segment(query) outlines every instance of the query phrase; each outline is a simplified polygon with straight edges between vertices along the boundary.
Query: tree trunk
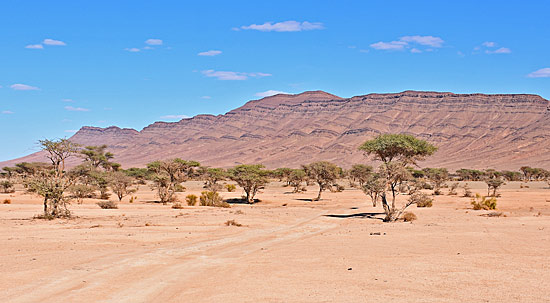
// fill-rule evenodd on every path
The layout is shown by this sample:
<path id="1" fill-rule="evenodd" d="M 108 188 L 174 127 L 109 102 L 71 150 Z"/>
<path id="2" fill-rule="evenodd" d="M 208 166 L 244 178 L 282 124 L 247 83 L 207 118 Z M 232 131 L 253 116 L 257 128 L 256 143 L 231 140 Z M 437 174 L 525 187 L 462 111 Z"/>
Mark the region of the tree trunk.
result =
<path id="1" fill-rule="evenodd" d="M 321 195 L 323 187 L 322 188 L 321 184 L 319 189 L 318 196 L 313 200 L 315 201 L 319 201 L 321 199 Z"/>

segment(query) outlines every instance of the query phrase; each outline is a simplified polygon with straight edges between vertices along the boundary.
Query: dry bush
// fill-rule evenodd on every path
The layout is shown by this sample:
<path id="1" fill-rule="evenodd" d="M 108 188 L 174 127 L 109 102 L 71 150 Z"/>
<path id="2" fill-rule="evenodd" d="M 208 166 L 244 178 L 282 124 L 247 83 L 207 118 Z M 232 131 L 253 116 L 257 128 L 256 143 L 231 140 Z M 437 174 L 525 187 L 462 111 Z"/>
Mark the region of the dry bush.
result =
<path id="1" fill-rule="evenodd" d="M 181 203 L 177 202 L 173 204 L 172 207 L 174 209 L 183 209 L 183 205 L 182 207 Z"/>
<path id="2" fill-rule="evenodd" d="M 0 181 L 0 187 L 2 188 L 2 192 L 5 193 L 14 193 L 15 191 L 14 187 L 14 183 L 8 180 L 2 180 L 4 181 Z"/>
<path id="3" fill-rule="evenodd" d="M 334 193 L 338 192 L 342 192 L 345 188 L 344 186 L 337 184 L 333 184 L 329 187 L 330 192 Z"/>
<path id="4" fill-rule="evenodd" d="M 117 209 L 118 207 L 117 203 L 113 201 L 101 201 L 97 203 L 98 206 L 103 209 Z"/>
<path id="5" fill-rule="evenodd" d="M 417 220 L 417 216 L 414 213 L 410 212 L 406 212 L 403 214 L 403 218 L 404 222 L 411 222 L 415 220 Z"/>
<path id="6" fill-rule="evenodd" d="M 433 199 L 428 196 L 427 194 L 417 191 L 412 194 L 408 199 L 410 204 L 416 204 L 418 208 L 419 207 L 432 207 L 433 203 Z"/>
<path id="7" fill-rule="evenodd" d="M 188 206 L 195 206 L 197 203 L 198 198 L 197 196 L 193 194 L 188 194 L 185 199 L 187 203 Z"/>
<path id="8" fill-rule="evenodd" d="M 483 214 L 480 216 L 489 217 L 502 217 L 500 216 L 506 217 L 506 215 L 505 215 L 501 212 L 489 212 L 491 213 Z"/>
<path id="9" fill-rule="evenodd" d="M 3 202 L 3 204 L 11 204 L 11 199 L 4 199 Z"/>
<path id="10" fill-rule="evenodd" d="M 226 208 L 230 208 L 230 205 L 226 202 L 224 202 L 221 196 L 216 192 L 209 191 L 205 191 L 201 193 L 200 200 L 200 205 L 203 206 L 221 207 Z"/>
<path id="11" fill-rule="evenodd" d="M 235 226 L 240 227 L 243 225 L 239 223 L 234 220 L 229 220 L 225 222 L 225 225 L 228 226 Z"/>
<path id="12" fill-rule="evenodd" d="M 174 192 L 184 192 L 186 191 L 186 187 L 180 184 L 176 184 L 174 187 Z"/>
<path id="13" fill-rule="evenodd" d="M 456 191 L 459 185 L 459 183 L 457 182 L 451 184 L 450 189 L 448 193 L 448 195 L 457 195 L 457 191 Z"/>
<path id="14" fill-rule="evenodd" d="M 487 197 L 476 194 L 476 195 L 471 201 L 471 206 L 472 204 L 474 210 L 492 210 L 496 209 L 497 203 L 497 199 L 494 197 Z"/>
<path id="15" fill-rule="evenodd" d="M 462 196 L 467 197 L 471 197 L 473 196 L 472 191 L 471 191 L 469 186 L 468 183 L 465 183 L 463 187 L 464 191 L 464 195 Z"/>
<path id="16" fill-rule="evenodd" d="M 234 192 L 236 190 L 236 186 L 233 184 L 227 184 L 226 183 L 225 188 L 227 191 L 228 192 Z"/>

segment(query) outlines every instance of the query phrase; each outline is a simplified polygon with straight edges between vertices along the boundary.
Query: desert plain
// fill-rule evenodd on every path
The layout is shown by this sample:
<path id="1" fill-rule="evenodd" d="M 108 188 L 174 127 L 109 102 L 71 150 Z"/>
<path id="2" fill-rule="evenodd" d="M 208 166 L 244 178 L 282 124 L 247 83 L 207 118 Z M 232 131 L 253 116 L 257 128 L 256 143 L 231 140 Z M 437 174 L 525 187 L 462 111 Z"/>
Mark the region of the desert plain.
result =
<path id="1" fill-rule="evenodd" d="M 0 201 L 10 198 L 11 204 L 0 204 L 1 302 L 473 302 L 550 302 L 550 189 L 546 182 L 528 182 L 528 189 L 519 182 L 509 182 L 500 189 L 497 210 L 501 216 L 486 216 L 496 211 L 472 211 L 470 198 L 446 195 L 435 196 L 432 208 L 408 208 L 419 218 L 412 222 L 383 223 L 382 207 L 375 208 L 361 190 L 348 187 L 342 192 L 324 192 L 321 201 L 310 201 L 316 194 L 316 187 L 311 185 L 306 193 L 293 193 L 280 182 L 272 182 L 256 197 L 262 200 L 255 204 L 232 204 L 230 209 L 188 205 L 180 209 L 154 202 L 155 196 L 148 186 L 141 185 L 132 204 L 126 196 L 116 209 L 100 209 L 95 199 L 85 199 L 82 204 L 73 202 L 70 208 L 75 218 L 48 221 L 32 218 L 43 210 L 41 198 L 26 193 L 19 186 L 13 194 L 0 194 Z M 189 193 L 200 195 L 203 182 L 188 181 L 186 193 L 179 193 L 180 201 Z M 474 192 L 486 193 L 485 182 L 468 182 Z M 220 192 L 225 199 L 241 197 L 241 188 L 234 192 Z M 226 225 L 227 220 L 233 220 L 242 226 Z M 404 202 L 407 196 L 398 196 L 398 203 Z"/>

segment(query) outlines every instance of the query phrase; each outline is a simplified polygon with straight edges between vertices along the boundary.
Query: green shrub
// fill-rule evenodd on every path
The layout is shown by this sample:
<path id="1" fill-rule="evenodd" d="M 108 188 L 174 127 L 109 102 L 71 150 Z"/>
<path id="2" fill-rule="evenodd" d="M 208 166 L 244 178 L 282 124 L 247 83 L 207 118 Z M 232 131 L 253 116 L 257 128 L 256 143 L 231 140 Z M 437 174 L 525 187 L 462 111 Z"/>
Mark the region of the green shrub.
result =
<path id="1" fill-rule="evenodd" d="M 487 197 L 476 194 L 476 195 L 471 201 L 471 206 L 472 204 L 474 210 L 492 210 L 496 209 L 497 203 L 497 199 L 494 197 Z"/>
<path id="2" fill-rule="evenodd" d="M 198 198 L 197 196 L 193 194 L 190 194 L 186 196 L 186 201 L 188 206 L 195 206 L 197 202 Z"/>
<path id="3" fill-rule="evenodd" d="M 236 186 L 233 184 L 226 184 L 225 187 L 228 192 L 234 192 L 236 190 Z"/>

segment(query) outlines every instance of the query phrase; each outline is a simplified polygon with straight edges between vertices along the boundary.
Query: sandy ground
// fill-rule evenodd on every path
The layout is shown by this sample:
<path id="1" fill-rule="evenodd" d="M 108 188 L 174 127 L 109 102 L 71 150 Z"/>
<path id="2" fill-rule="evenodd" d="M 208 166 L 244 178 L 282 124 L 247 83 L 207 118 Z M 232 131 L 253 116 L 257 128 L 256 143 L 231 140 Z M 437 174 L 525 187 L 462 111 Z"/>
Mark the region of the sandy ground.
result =
<path id="1" fill-rule="evenodd" d="M 279 183 L 272 183 L 258 197 L 263 201 L 255 205 L 234 205 L 230 208 L 188 207 L 181 209 L 150 202 L 155 196 L 143 185 L 135 202 L 130 204 L 126 197 L 116 210 L 101 210 L 92 199 L 71 206 L 76 219 L 48 221 L 31 219 L 41 211 L 40 199 L 22 193 L 0 194 L 0 202 L 9 197 L 13 204 L 0 205 L 0 276 L 1 302 L 550 302 L 550 191 L 546 183 L 529 183 L 530 188 L 521 188 L 514 181 L 502 189 L 497 208 L 507 217 L 484 217 L 485 211 L 471 211 L 468 199 L 454 196 L 437 196 L 433 208 L 410 208 L 419 218 L 413 223 L 384 223 L 368 214 L 381 212 L 381 208 L 374 208 L 365 195 L 356 189 L 347 189 L 341 193 L 325 193 L 321 202 L 304 201 L 315 196 L 315 186 L 302 194 L 293 194 Z M 187 182 L 188 192 L 198 194 L 201 190 L 199 182 Z M 470 183 L 474 190 L 482 193 L 486 190 L 482 183 Z M 221 193 L 226 199 L 243 194 L 238 190 L 234 193 Z M 244 226 L 225 226 L 226 220 L 235 220 Z"/>

